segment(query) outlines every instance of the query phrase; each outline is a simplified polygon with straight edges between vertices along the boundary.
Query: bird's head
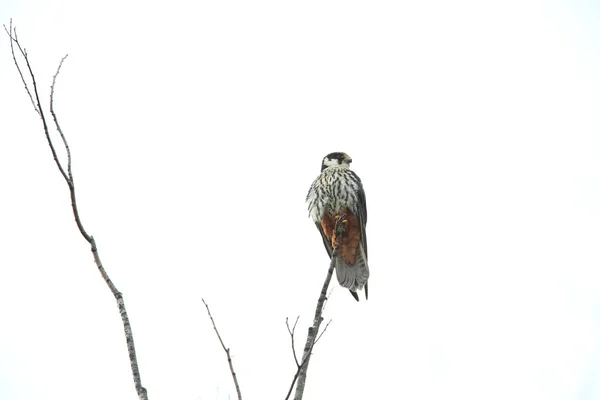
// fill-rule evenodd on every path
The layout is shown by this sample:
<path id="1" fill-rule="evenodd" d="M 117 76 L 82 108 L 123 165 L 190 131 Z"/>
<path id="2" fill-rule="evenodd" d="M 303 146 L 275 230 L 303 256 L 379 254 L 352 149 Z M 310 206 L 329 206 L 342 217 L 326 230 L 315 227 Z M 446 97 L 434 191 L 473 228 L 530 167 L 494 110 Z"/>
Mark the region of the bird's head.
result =
<path id="1" fill-rule="evenodd" d="M 340 152 L 335 152 L 331 153 L 324 157 L 322 163 L 321 172 L 327 168 L 332 167 L 340 167 L 349 168 L 349 164 L 353 161 L 347 154 Z"/>

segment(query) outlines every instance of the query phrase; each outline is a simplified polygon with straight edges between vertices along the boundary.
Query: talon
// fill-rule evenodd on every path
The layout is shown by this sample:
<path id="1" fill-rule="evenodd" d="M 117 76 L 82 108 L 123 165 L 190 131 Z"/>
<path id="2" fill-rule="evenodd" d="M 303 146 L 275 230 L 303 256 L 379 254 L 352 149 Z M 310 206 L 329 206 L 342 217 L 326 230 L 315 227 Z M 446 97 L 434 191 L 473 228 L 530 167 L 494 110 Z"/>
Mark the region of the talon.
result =
<path id="1" fill-rule="evenodd" d="M 331 237 L 332 248 L 334 249 L 338 248 L 341 244 L 338 240 L 338 236 L 342 237 L 345 229 L 343 226 L 339 226 L 337 225 L 341 222 L 344 226 L 348 221 L 346 217 L 346 213 L 341 215 L 336 215 L 334 216 L 335 222 L 335 224 Z"/>
<path id="2" fill-rule="evenodd" d="M 331 241 L 333 250 L 334 248 L 335 250 L 338 246 L 337 240 L 335 232 L 333 232 L 332 234 Z"/>
<path id="3" fill-rule="evenodd" d="M 336 224 L 341 218 L 342 220 L 341 222 L 345 224 L 347 223 L 346 215 L 337 215 L 333 218 L 335 218 Z"/>

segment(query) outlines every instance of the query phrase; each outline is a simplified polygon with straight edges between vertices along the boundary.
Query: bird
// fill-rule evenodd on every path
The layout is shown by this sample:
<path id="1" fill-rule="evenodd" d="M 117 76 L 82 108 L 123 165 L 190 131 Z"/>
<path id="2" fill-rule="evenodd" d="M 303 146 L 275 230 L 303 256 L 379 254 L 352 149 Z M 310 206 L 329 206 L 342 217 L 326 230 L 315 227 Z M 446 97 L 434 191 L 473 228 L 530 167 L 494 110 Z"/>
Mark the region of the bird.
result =
<path id="1" fill-rule="evenodd" d="M 368 282 L 369 274 L 366 229 L 367 217 L 366 197 L 361 180 L 355 172 L 350 169 L 351 158 L 344 152 L 334 152 L 325 156 L 322 161 L 320 174 L 311 185 L 306 198 L 309 214 L 320 233 L 330 259 L 333 257 L 334 249 L 338 248 L 338 254 L 335 261 L 335 268 L 338 281 L 341 286 L 348 289 L 356 301 L 360 301 L 357 292 L 364 288 L 366 300 L 368 297 Z M 341 218 L 344 228 L 340 239 L 336 234 L 336 225 Z"/>

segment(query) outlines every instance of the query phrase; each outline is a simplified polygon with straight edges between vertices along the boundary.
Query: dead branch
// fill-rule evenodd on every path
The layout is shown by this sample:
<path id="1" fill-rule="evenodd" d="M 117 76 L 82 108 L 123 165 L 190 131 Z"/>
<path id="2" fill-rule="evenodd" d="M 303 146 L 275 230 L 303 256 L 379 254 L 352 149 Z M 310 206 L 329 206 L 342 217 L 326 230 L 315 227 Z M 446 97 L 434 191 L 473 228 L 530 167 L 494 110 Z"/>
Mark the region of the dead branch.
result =
<path id="1" fill-rule="evenodd" d="M 67 170 L 68 176 L 72 183 L 73 179 L 71 168 L 71 156 L 70 149 L 67 142 L 66 138 L 60 126 L 56 115 L 54 111 L 53 105 L 54 95 L 54 89 L 57 77 L 59 73 L 64 61 L 68 57 L 67 53 L 61 60 L 57 69 L 56 73 L 53 77 L 51 88 L 50 97 L 50 111 L 52 116 L 55 123 L 56 128 L 60 135 L 67 153 Z"/>
<path id="2" fill-rule="evenodd" d="M 292 329 L 290 329 L 290 328 L 287 316 L 286 319 L 286 326 L 291 338 L 291 345 L 294 358 L 297 368 L 301 368 L 297 358 L 295 347 L 295 336 L 294 338 L 295 333 L 295 329 L 299 319 L 298 315 Z"/>
<path id="3" fill-rule="evenodd" d="M 312 326 L 308 328 L 308 334 L 303 353 L 302 362 L 298 363 L 294 347 L 294 334 L 296 323 L 291 332 L 286 318 L 286 324 L 292 339 L 292 348 L 297 367 L 298 367 L 291 384 L 285 400 L 288 400 L 296 383 L 296 391 L 294 396 L 294 400 L 301 400 L 303 396 L 309 362 L 314 346 L 320 339 L 325 332 L 332 320 L 328 322 L 323 331 L 319 335 L 319 330 L 323 319 L 322 314 L 328 298 L 327 289 L 328 289 L 339 253 L 339 249 L 335 248 L 333 251 L 330 264 L 327 275 L 319 296 Z M 344 218 L 339 218 L 336 222 L 334 229 L 335 234 L 339 239 L 343 236 L 345 228 L 343 222 Z"/>
<path id="4" fill-rule="evenodd" d="M 127 313 L 122 293 L 117 289 L 104 268 L 100 259 L 95 239 L 87 233 L 82 224 L 79 213 L 76 199 L 74 181 L 71 171 L 71 157 L 70 150 L 53 108 L 53 99 L 56 80 L 66 56 L 61 61 L 52 82 L 50 100 L 50 109 L 57 129 L 61 137 L 68 156 L 66 171 L 57 154 L 48 127 L 45 114 L 40 102 L 38 88 L 27 53 L 18 40 L 15 27 L 13 28 L 11 19 L 9 30 L 4 26 L 6 32 L 10 39 L 12 56 L 30 99 L 43 124 L 44 133 L 56 164 L 69 188 L 72 210 L 78 228 L 81 234 L 90 245 L 95 263 L 102 277 L 116 300 L 123 324 L 134 383 L 138 396 L 140 400 L 148 400 L 147 390 L 142 386 L 131 327 Z M 35 100 L 21 71 L 14 49 L 15 44 L 23 58 L 31 79 L 33 92 Z"/>
<path id="5" fill-rule="evenodd" d="M 330 319 L 323 330 L 315 340 L 314 344 L 316 345 L 324 334 L 332 321 L 332 319 Z"/>
<path id="6" fill-rule="evenodd" d="M 20 67 L 14 51 L 14 45 L 15 41 L 22 55 L 26 61 L 27 59 L 27 55 L 25 51 L 19 44 L 17 36 L 16 28 L 12 28 L 12 20 L 11 18 L 8 31 L 5 25 L 3 26 L 6 32 L 10 39 L 11 51 L 13 59 L 26 91 L 35 110 L 40 116 L 40 111 L 33 98 L 23 74 Z"/>
<path id="7" fill-rule="evenodd" d="M 312 327 L 308 327 L 308 334 L 304 349 L 301 365 L 294 378 L 288 394 L 287 400 L 297 379 L 296 391 L 294 396 L 294 400 L 302 400 L 309 363 L 313 348 L 316 342 L 320 326 L 323 319 L 322 316 L 323 307 L 326 299 L 327 289 L 330 283 L 338 254 L 338 249 L 334 249 L 331 260 L 330 266 L 318 300 Z"/>
<path id="8" fill-rule="evenodd" d="M 202 301 L 206 308 L 214 329 L 216 333 L 221 345 L 227 356 L 227 360 L 229 365 L 230 371 L 233 378 L 238 397 L 238 400 L 242 400 L 242 396 L 236 374 L 233 367 L 232 360 L 230 354 L 230 349 L 226 347 L 220 335 L 213 318 L 210 311 L 209 307 L 202 297 Z"/>
<path id="9" fill-rule="evenodd" d="M 295 339 L 295 328 L 299 318 L 298 316 L 292 329 L 290 330 L 287 317 L 286 319 L 286 323 L 288 330 L 291 337 L 292 345 L 292 349 L 295 361 L 297 366 L 297 370 L 294 376 L 287 394 L 284 400 L 288 400 L 290 396 L 296 382 L 304 366 L 307 362 L 309 358 L 303 358 L 302 364 L 298 363 L 294 343 Z M 325 332 L 331 322 L 331 319 L 318 337 L 314 341 L 311 346 L 310 353 L 311 353 L 314 346 Z"/>

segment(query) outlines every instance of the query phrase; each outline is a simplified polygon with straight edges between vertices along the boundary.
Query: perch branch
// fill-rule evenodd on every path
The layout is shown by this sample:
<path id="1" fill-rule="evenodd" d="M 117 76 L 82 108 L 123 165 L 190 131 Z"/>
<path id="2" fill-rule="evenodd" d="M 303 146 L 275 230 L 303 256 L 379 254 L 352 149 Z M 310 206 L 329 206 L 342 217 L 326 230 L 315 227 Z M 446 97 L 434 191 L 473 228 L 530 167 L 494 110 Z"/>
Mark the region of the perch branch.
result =
<path id="1" fill-rule="evenodd" d="M 302 400 L 309 363 L 313 348 L 316 341 L 320 326 L 323 319 L 322 316 L 323 307 L 326 299 L 327 289 L 330 283 L 335 265 L 335 261 L 338 255 L 338 249 L 334 249 L 331 260 L 330 266 L 317 303 L 313 324 L 308 330 L 307 338 L 304 349 L 301 366 L 298 370 L 292 384 L 297 380 L 296 391 L 295 390 L 294 400 Z"/>
<path id="2" fill-rule="evenodd" d="M 319 297 L 312 326 L 308 329 L 308 333 L 301 365 L 296 374 L 294 381 L 297 379 L 296 391 L 294 396 L 294 400 L 301 400 L 303 396 L 309 363 L 313 348 L 316 343 L 321 337 L 329 325 L 330 321 L 327 324 L 321 335 L 318 335 L 321 324 L 323 320 L 322 313 L 327 300 L 327 290 L 331 280 L 337 257 L 339 256 L 339 250 L 336 246 L 333 251 L 328 272 Z M 345 234 L 345 226 L 344 224 L 345 216 L 337 219 L 332 233 L 339 239 Z"/>
<path id="3" fill-rule="evenodd" d="M 206 308 L 214 329 L 216 333 L 221 345 L 227 356 L 227 360 L 229 365 L 230 370 L 235 386 L 237 392 L 238 400 L 242 400 L 242 396 L 236 374 L 233 367 L 232 360 L 230 354 L 230 349 L 226 347 L 220 335 L 213 318 L 210 311 L 209 307 L 203 298 L 202 301 Z"/>
<path id="4" fill-rule="evenodd" d="M 4 28 L 10 38 L 12 55 L 16 66 L 31 100 L 42 121 L 45 135 L 55 162 L 69 189 L 73 214 L 78 228 L 83 237 L 90 245 L 95 263 L 102 277 L 116 300 L 123 325 L 134 383 L 138 396 L 140 400 L 148 400 L 147 390 L 142 386 L 131 327 L 127 313 L 122 293 L 117 289 L 104 268 L 100 259 L 95 239 L 87 233 L 82 224 L 77 205 L 74 182 L 71 171 L 71 155 L 66 139 L 58 123 L 53 107 L 53 97 L 56 78 L 66 57 L 62 59 L 54 76 L 51 88 L 50 107 L 55 123 L 63 142 L 68 156 L 67 173 L 58 157 L 51 137 L 48 128 L 46 117 L 40 103 L 38 89 L 34 74 L 26 51 L 21 47 L 11 20 L 10 29 Z M 26 64 L 32 83 L 32 88 L 35 95 L 35 102 L 18 64 L 14 49 L 13 42 L 19 50 Z"/>
<path id="5" fill-rule="evenodd" d="M 317 338 L 316 336 L 323 318 L 321 317 L 322 313 L 327 291 L 332 275 L 335 264 L 335 259 L 338 253 L 338 249 L 334 249 L 333 255 L 326 279 L 321 292 L 317 305 L 313 326 L 309 327 L 307 339 L 304 350 L 302 361 L 298 366 L 287 394 L 284 400 L 288 400 L 297 380 L 296 392 L 293 400 L 298 400 L 302 399 L 309 359 L 315 344 L 322 334 Z"/>
<path id="6" fill-rule="evenodd" d="M 327 289 L 328 289 L 339 252 L 338 247 L 333 250 L 330 264 L 325 281 L 321 290 L 314 316 L 313 325 L 309 328 L 301 363 L 296 362 L 298 368 L 295 374 L 285 400 L 288 400 L 297 380 L 296 391 L 293 400 L 301 400 L 303 396 L 309 362 L 314 346 L 325 332 L 331 322 L 329 321 L 319 336 L 319 330 L 323 319 L 322 314 L 328 298 Z M 345 232 L 344 217 L 337 219 L 334 229 L 334 233 L 340 239 Z M 293 329 L 291 333 L 293 342 Z"/>

